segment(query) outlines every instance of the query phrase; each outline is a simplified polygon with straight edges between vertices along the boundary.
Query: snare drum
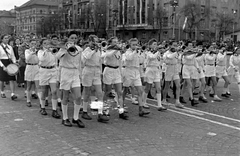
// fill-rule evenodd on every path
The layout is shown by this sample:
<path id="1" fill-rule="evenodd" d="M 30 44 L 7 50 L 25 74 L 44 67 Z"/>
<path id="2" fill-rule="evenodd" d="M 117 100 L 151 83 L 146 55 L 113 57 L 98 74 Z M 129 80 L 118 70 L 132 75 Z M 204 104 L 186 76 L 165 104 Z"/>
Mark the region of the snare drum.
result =
<path id="1" fill-rule="evenodd" d="M 10 64 L 5 68 L 7 68 L 7 72 L 9 76 L 15 76 L 19 71 L 19 66 L 16 64 L 12 64 L 14 63 Z"/>

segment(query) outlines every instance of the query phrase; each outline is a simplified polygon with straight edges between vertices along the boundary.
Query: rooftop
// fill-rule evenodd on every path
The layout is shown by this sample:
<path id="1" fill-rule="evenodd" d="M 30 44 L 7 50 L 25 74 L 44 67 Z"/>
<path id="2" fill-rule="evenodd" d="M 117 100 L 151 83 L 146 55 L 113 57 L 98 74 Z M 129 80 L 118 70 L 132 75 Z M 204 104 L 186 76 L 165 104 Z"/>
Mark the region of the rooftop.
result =
<path id="1" fill-rule="evenodd" d="M 39 5 L 54 6 L 58 6 L 59 2 L 59 0 L 29 0 L 29 1 L 18 7 L 16 7 L 16 9 L 23 8 L 35 5 Z"/>

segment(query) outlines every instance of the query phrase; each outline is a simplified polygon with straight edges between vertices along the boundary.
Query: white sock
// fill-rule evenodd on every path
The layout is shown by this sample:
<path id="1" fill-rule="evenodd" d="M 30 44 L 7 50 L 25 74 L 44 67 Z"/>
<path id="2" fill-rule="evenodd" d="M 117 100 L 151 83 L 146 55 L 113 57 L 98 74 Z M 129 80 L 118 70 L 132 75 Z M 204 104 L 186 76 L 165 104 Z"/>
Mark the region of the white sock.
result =
<path id="1" fill-rule="evenodd" d="M 32 91 L 32 94 L 36 94 L 36 92 L 34 91 Z"/>
<path id="2" fill-rule="evenodd" d="M 158 93 L 156 94 L 157 96 L 158 107 L 162 107 L 161 100 L 161 93 Z"/>
<path id="3" fill-rule="evenodd" d="M 26 94 L 27 98 L 27 102 L 31 102 L 30 96 L 31 98 L 30 91 L 27 91 Z"/>
<path id="4" fill-rule="evenodd" d="M 74 118 L 73 116 L 74 120 L 78 120 L 79 118 L 80 105 L 74 104 Z"/>
<path id="5" fill-rule="evenodd" d="M 27 90 L 25 90 L 25 94 L 27 94 Z"/>
<path id="6" fill-rule="evenodd" d="M 38 92 L 37 94 L 40 102 L 40 105 L 42 105 L 42 103 L 41 96 L 42 92 Z"/>
<path id="7" fill-rule="evenodd" d="M 1 94 L 5 94 L 5 92 L 3 91 L 1 91 Z"/>
<path id="8" fill-rule="evenodd" d="M 41 108 L 45 108 L 45 100 L 40 99 L 40 102 Z"/>
<path id="9" fill-rule="evenodd" d="M 100 104 L 98 111 L 98 114 L 103 114 L 103 102 L 101 106 Z"/>
<path id="10" fill-rule="evenodd" d="M 63 120 L 69 119 L 68 118 L 68 114 L 67 116 L 68 109 L 68 105 L 63 105 L 62 103 L 62 108 Z"/>
<path id="11" fill-rule="evenodd" d="M 143 99 L 142 97 L 143 101 L 143 104 L 145 104 L 147 99 L 147 93 L 143 92 Z"/>
<path id="12" fill-rule="evenodd" d="M 57 102 L 61 103 L 61 98 L 59 98 L 58 97 Z"/>
<path id="13" fill-rule="evenodd" d="M 11 93 L 11 96 L 16 95 L 13 93 Z"/>
<path id="14" fill-rule="evenodd" d="M 223 94 L 226 94 L 227 92 L 227 88 L 223 88 Z"/>
<path id="15" fill-rule="evenodd" d="M 48 100 L 48 97 L 46 97 L 45 100 Z"/>
<path id="16" fill-rule="evenodd" d="M 56 99 L 52 99 L 52 110 L 57 110 L 57 100 Z"/>
<path id="17" fill-rule="evenodd" d="M 83 112 L 87 112 L 88 104 L 88 102 L 84 102 L 83 100 Z"/>
<path id="18" fill-rule="evenodd" d="M 238 83 L 239 92 L 240 94 L 240 83 Z"/>

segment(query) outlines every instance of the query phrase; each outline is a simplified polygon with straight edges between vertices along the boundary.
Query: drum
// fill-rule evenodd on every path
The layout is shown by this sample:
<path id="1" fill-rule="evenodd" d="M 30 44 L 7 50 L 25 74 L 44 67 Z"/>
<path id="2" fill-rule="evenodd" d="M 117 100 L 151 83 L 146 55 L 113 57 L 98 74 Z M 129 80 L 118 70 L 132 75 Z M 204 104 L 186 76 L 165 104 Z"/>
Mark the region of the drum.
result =
<path id="1" fill-rule="evenodd" d="M 9 76 L 15 76 L 19 71 L 19 66 L 16 64 L 12 64 L 14 63 L 10 64 L 5 68 L 7 68 L 7 72 Z"/>

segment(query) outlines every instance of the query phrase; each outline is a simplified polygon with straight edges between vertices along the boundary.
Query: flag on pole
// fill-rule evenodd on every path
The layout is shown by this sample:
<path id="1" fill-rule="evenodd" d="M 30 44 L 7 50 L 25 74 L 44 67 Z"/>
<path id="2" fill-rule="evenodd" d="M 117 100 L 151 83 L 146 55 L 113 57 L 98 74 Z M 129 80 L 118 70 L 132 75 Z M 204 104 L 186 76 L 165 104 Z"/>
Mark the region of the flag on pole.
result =
<path id="1" fill-rule="evenodd" d="M 184 23 L 182 29 L 183 27 L 183 31 L 186 27 L 186 23 L 187 24 L 188 17 L 185 17 Z"/>

